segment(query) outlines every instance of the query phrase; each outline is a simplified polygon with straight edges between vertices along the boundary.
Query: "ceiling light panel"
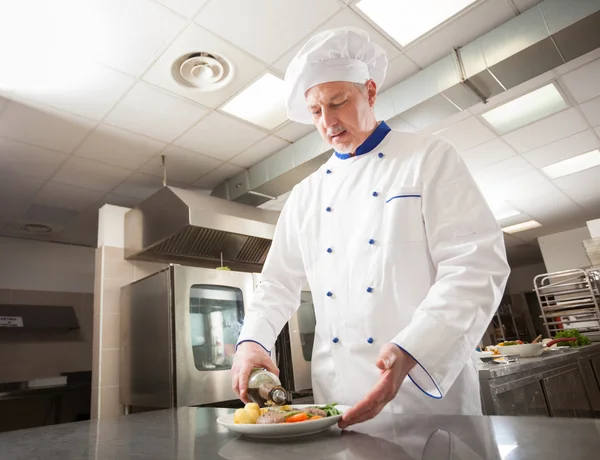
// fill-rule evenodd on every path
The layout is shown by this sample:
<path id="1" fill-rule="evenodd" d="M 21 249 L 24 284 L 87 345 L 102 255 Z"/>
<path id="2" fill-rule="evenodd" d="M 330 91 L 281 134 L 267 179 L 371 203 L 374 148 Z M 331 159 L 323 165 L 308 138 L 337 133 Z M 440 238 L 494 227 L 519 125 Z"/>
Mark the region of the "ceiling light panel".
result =
<path id="1" fill-rule="evenodd" d="M 600 165 L 600 150 L 595 150 L 590 152 L 572 157 L 568 159 L 552 164 L 541 169 L 551 178 L 554 179 L 572 174 L 586 170 Z"/>
<path id="2" fill-rule="evenodd" d="M 265 128 L 271 130 L 285 122 L 287 118 L 283 95 L 284 83 L 281 79 L 268 72 L 222 107 L 222 110 L 230 114 Z"/>
<path id="3" fill-rule="evenodd" d="M 559 112 L 569 107 L 569 105 L 565 100 L 554 84 L 549 84 L 497 107 L 483 114 L 482 117 L 501 134 L 505 134 L 519 128 Z"/>
<path id="4" fill-rule="evenodd" d="M 526 222 L 502 228 L 503 232 L 511 234 L 516 233 L 536 228 L 541 227 L 541 224 L 536 221 L 532 220 Z"/>
<path id="5" fill-rule="evenodd" d="M 360 10 L 401 45 L 405 46 L 422 36 L 475 2 L 474 0 L 362 0 L 355 5 Z"/>

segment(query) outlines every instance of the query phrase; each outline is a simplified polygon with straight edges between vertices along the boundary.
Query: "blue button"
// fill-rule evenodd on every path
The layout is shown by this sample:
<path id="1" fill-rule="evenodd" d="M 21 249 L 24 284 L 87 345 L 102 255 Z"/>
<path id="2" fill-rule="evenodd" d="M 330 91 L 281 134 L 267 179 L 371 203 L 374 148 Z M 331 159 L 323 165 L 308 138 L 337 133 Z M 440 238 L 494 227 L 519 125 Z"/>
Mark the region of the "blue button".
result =
<path id="1" fill-rule="evenodd" d="M 327 169 L 326 172 L 326 174 L 330 174 L 333 172 L 329 169 Z"/>
<path id="2" fill-rule="evenodd" d="M 375 244 L 375 240 L 374 239 L 370 239 L 369 242 L 370 245 L 374 245 Z"/>
<path id="3" fill-rule="evenodd" d="M 331 253 L 330 254 L 333 252 L 332 248 L 328 248 L 327 251 L 327 253 Z"/>
<path id="4" fill-rule="evenodd" d="M 327 294 L 325 294 L 329 297 L 332 297 L 333 295 L 333 293 L 331 292 L 327 292 Z"/>
<path id="5" fill-rule="evenodd" d="M 332 208 L 331 210 L 331 207 L 327 207 L 326 210 L 326 212 L 331 212 Z"/>
<path id="6" fill-rule="evenodd" d="M 372 293 L 373 292 L 373 288 L 372 287 L 368 287 L 367 290 L 368 293 Z"/>
<path id="7" fill-rule="evenodd" d="M 339 341 L 340 340 L 336 337 L 335 337 L 332 339 L 333 343 L 338 343 Z"/>
<path id="8" fill-rule="evenodd" d="M 378 155 L 379 158 L 383 158 L 384 156 L 384 154 L 380 152 Z"/>
<path id="9" fill-rule="evenodd" d="M 372 195 L 373 197 L 377 197 L 379 195 L 378 192 L 373 192 Z"/>
<path id="10" fill-rule="evenodd" d="M 374 342 L 374 339 L 370 337 L 370 338 L 367 339 L 367 341 L 370 345 L 371 344 Z"/>

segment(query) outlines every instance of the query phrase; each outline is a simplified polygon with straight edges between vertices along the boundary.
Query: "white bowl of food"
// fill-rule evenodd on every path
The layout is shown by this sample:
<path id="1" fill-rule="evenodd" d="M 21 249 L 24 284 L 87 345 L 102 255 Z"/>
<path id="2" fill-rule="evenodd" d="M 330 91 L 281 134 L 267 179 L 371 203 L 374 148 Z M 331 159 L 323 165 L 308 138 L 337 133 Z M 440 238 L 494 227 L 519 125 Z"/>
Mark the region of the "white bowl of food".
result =
<path id="1" fill-rule="evenodd" d="M 503 355 L 517 355 L 521 358 L 536 357 L 542 355 L 545 346 L 541 343 L 521 344 L 513 344 L 512 342 L 508 342 L 501 345 L 500 344 L 498 348 Z"/>

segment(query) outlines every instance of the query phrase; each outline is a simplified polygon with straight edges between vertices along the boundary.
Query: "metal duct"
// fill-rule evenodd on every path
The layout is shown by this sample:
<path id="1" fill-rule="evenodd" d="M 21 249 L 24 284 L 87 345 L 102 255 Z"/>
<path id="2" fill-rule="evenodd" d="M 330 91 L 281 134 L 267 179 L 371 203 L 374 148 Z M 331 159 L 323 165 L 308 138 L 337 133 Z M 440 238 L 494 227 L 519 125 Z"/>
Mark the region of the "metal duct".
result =
<path id="1" fill-rule="evenodd" d="M 382 93 L 378 95 L 376 111 L 379 120 L 403 120 L 418 129 L 422 129 L 501 93 L 600 47 L 600 0 L 546 0 Z M 211 195 L 229 200 L 256 206 L 264 203 L 287 192 L 326 162 L 333 151 L 316 131 L 218 186 Z"/>
<path id="2" fill-rule="evenodd" d="M 214 268 L 218 267 L 222 260 L 224 265 L 239 271 L 260 271 L 269 251 L 279 213 L 264 210 L 201 194 L 197 192 L 170 187 L 165 187 L 125 214 L 125 255 L 126 259 L 166 262 L 177 262 L 198 266 Z"/>

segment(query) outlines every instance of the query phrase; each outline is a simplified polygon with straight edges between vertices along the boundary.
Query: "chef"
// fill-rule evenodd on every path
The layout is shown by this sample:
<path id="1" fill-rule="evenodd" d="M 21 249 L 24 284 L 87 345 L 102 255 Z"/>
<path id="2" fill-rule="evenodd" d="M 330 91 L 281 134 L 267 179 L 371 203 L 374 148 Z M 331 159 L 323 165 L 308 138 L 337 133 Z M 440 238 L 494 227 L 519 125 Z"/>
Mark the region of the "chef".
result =
<path id="1" fill-rule="evenodd" d="M 238 341 L 233 368 L 233 387 L 243 401 L 247 403 L 247 380 L 252 367 L 262 367 L 278 372 L 269 355 L 281 330 L 300 305 L 300 292 L 308 280 L 317 316 L 311 368 L 315 403 L 338 403 L 352 406 L 339 422 L 342 428 L 371 419 L 383 410 L 408 414 L 481 414 L 478 377 L 474 352 L 502 297 L 509 273 L 501 230 L 467 168 L 453 147 L 431 135 L 396 132 L 373 115 L 377 92 L 385 78 L 387 63 L 385 52 L 360 29 L 342 28 L 319 33 L 309 40 L 290 63 L 285 76 L 287 117 L 296 122 L 314 124 L 324 139 L 333 147 L 334 153 L 320 169 L 295 186 L 281 214 L 270 251 Z"/>

